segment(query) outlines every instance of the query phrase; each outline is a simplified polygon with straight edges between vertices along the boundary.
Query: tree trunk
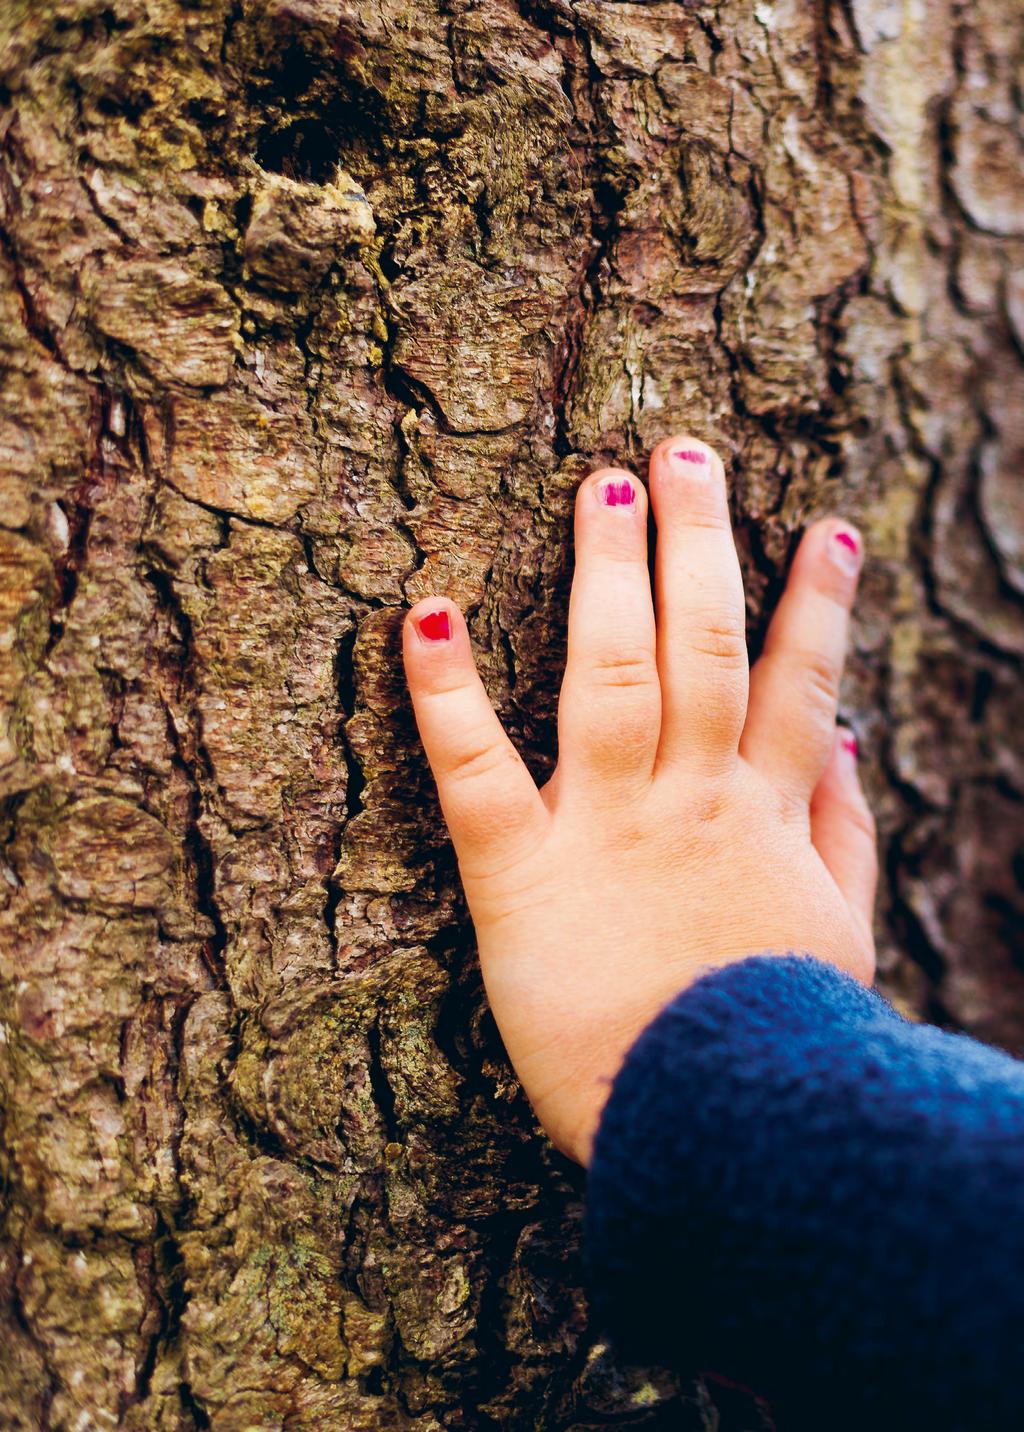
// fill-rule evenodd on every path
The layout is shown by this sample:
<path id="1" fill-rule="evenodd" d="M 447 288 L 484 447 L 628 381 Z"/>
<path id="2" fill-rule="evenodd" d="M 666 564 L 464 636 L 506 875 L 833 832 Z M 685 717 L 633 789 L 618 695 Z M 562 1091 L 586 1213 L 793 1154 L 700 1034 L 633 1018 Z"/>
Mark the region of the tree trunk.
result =
<path id="1" fill-rule="evenodd" d="M 904 1005 L 1019 1049 L 1024 1039 L 1024 976 L 1014 961 L 1011 928 L 1020 915 L 1024 612 L 1024 216 L 1020 0 L 415 0 L 4 0 L 0 14 L 0 333 L 5 407 L 0 448 L 1 1092 L 0 1425 L 13 1429 L 369 1429 L 756 1428 L 753 1403 L 617 1365 L 586 1321 L 578 1257 L 582 1177 L 541 1140 L 487 1014 L 453 861 L 404 695 L 395 635 L 407 601 L 445 591 L 464 604 L 490 693 L 538 777 L 552 767 L 575 484 L 597 459 L 638 464 L 660 436 L 690 428 L 728 456 L 755 646 L 801 524 L 834 509 L 862 524 L 871 550 L 845 698 L 883 829 L 885 881 L 878 906 L 884 987 Z"/>

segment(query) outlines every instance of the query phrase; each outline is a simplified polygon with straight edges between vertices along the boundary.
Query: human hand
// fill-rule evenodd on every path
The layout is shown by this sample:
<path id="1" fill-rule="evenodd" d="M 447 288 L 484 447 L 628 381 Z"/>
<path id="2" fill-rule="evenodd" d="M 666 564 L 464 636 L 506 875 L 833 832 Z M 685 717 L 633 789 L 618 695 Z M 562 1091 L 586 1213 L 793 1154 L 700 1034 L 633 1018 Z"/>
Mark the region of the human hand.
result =
<path id="1" fill-rule="evenodd" d="M 404 661 L 417 721 L 453 840 L 475 929 L 487 995 L 510 1058 L 542 1125 L 558 1147 L 585 1165 L 609 1086 L 632 1042 L 665 1004 L 703 972 L 756 953 L 808 951 L 868 983 L 874 972 L 872 913 L 877 870 L 873 822 L 859 784 L 854 739 L 836 726 L 837 696 L 863 545 L 850 525 L 827 518 L 804 534 L 759 661 L 748 674 L 742 581 L 730 527 L 723 466 L 711 447 L 685 436 L 661 442 L 650 458 L 649 483 L 658 532 L 653 606 L 648 572 L 646 493 L 636 478 L 618 468 L 596 471 L 581 484 L 575 505 L 576 567 L 570 600 L 567 662 L 558 709 L 558 768 L 540 791 L 505 734 L 476 673 L 464 618 L 451 600 L 427 597 L 409 612 L 404 627 Z"/>

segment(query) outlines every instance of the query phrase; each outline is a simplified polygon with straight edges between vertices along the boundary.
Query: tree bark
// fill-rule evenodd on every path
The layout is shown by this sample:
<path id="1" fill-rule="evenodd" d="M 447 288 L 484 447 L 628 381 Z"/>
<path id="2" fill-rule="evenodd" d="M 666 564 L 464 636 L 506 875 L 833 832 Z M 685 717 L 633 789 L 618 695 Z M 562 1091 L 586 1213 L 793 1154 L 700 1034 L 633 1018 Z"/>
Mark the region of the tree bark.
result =
<path id="1" fill-rule="evenodd" d="M 1019 0 L 649 0 L 6 0 L 0 12 L 0 335 L 4 408 L 0 440 L 0 924 L 0 1218 L 0 1424 L 10 1429 L 188 1431 L 766 1426 L 746 1399 L 618 1365 L 586 1319 L 577 1251 L 582 1178 L 540 1138 L 487 1014 L 455 868 L 403 691 L 395 634 L 407 601 L 445 591 L 465 605 L 489 692 L 538 778 L 552 767 L 576 482 L 598 460 L 638 464 L 657 438 L 684 427 L 718 445 L 728 461 L 755 648 L 799 529 L 813 514 L 839 510 L 863 525 L 870 552 L 843 709 L 858 730 L 885 851 L 879 922 L 884 986 L 903 1006 L 1021 1049 L 1024 982 L 1012 941 L 1022 910 L 1024 567 L 1024 208 Z"/>

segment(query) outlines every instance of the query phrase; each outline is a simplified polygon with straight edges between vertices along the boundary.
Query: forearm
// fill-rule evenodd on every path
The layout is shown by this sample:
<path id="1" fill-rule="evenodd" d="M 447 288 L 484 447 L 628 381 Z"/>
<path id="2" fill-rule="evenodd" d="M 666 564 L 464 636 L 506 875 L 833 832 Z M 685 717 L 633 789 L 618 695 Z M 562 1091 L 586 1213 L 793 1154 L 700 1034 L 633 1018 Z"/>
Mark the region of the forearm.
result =
<path id="1" fill-rule="evenodd" d="M 881 1427 L 982 1428 L 1021 1424 L 1024 1394 L 1011 1374 L 1024 1334 L 1024 1070 L 1017 1062 L 972 1041 L 902 1020 L 880 999 L 829 967 L 805 958 L 763 957 L 718 971 L 680 995 L 641 1036 L 616 1080 L 596 1138 L 588 1190 L 587 1249 L 597 1311 L 626 1353 L 642 1360 L 716 1369 L 763 1392 L 774 1404 L 782 1431 L 805 1423 L 819 1428 L 826 1404 L 830 1429 Z"/>

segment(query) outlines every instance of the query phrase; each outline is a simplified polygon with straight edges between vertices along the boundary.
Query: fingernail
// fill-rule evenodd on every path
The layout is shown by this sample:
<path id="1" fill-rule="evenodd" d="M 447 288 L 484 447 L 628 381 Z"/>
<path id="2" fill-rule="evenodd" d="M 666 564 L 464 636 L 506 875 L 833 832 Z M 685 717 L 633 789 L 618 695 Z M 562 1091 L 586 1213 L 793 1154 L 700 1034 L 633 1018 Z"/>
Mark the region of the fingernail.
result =
<path id="1" fill-rule="evenodd" d="M 671 451 L 671 456 L 674 464 L 687 468 L 691 467 L 706 468 L 709 463 L 708 455 L 703 449 L 689 448 L 682 448 Z"/>
<path id="2" fill-rule="evenodd" d="M 606 506 L 631 506 L 635 503 L 636 493 L 632 482 L 627 479 L 608 479 L 600 484 L 598 490 L 600 499 Z"/>
<path id="3" fill-rule="evenodd" d="M 416 623 L 420 635 L 428 641 L 448 641 L 451 636 L 451 625 L 449 613 L 445 609 L 428 613 L 418 619 Z"/>
<path id="4" fill-rule="evenodd" d="M 834 532 L 829 539 L 828 550 L 831 560 L 848 575 L 856 575 L 860 569 L 862 558 L 862 545 L 858 534 L 851 529 L 843 527 Z"/>
<path id="5" fill-rule="evenodd" d="M 856 761 L 859 753 L 859 746 L 855 735 L 849 731 L 844 731 L 841 737 L 841 745 L 843 750 Z"/>

